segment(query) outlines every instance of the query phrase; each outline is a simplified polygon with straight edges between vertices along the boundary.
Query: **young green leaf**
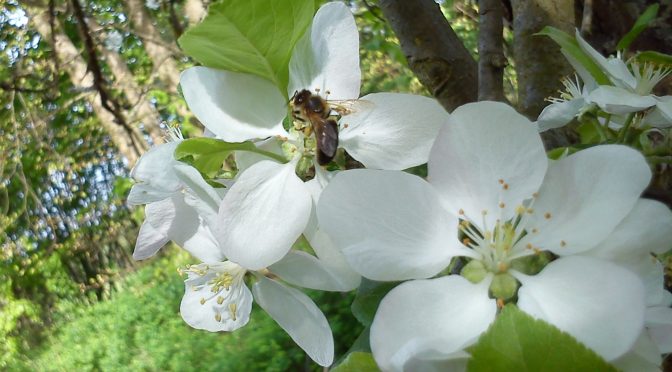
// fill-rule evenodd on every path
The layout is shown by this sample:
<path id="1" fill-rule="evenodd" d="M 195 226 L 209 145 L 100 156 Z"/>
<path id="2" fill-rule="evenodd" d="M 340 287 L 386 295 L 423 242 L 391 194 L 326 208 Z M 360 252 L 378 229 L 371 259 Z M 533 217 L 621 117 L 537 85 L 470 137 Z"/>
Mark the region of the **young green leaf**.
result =
<path id="1" fill-rule="evenodd" d="M 468 363 L 468 371 L 473 372 L 488 371 L 548 371 L 617 371 L 614 367 L 610 365 L 594 352 L 566 333 L 545 322 L 535 319 L 521 311 L 515 305 L 507 305 L 487 331 L 469 351 L 472 356 Z"/>
<path id="2" fill-rule="evenodd" d="M 580 47 L 574 37 L 556 28 L 550 26 L 546 26 L 539 32 L 535 35 L 542 35 L 550 37 L 553 40 L 567 53 L 571 56 L 587 70 L 593 77 L 598 84 L 603 85 L 610 85 L 609 79 L 596 62 L 591 59 Z"/>
<path id="3" fill-rule="evenodd" d="M 337 366 L 330 371 L 334 372 L 374 372 L 379 370 L 373 358 L 372 354 L 363 352 L 354 352 L 349 354 L 345 360 Z"/>
<path id="4" fill-rule="evenodd" d="M 252 142 L 231 143 L 213 138 L 201 137 L 184 140 L 177 147 L 174 154 L 175 159 L 181 161 L 189 163 L 201 172 L 207 178 L 214 178 L 220 170 L 225 159 L 234 151 L 247 151 L 261 154 L 282 162 L 287 162 L 281 156 L 258 149 Z"/>
<path id="5" fill-rule="evenodd" d="M 273 81 L 284 93 L 288 80 L 288 65 L 293 47 L 311 22 L 315 7 L 314 0 L 250 0 L 246 1 L 223 1 L 212 4 L 209 8 L 208 14 L 201 23 L 189 29 L 178 41 L 184 52 L 205 66 L 220 69 L 254 74 Z"/>
<path id="6" fill-rule="evenodd" d="M 656 18 L 659 8 L 659 4 L 653 4 L 646 9 L 643 13 L 636 21 L 631 30 L 626 33 L 617 44 L 617 50 L 623 50 L 627 49 L 630 45 L 637 37 L 641 32 L 645 30 L 652 21 Z"/>
<path id="7" fill-rule="evenodd" d="M 662 53 L 654 51 L 646 51 L 636 54 L 635 59 L 639 62 L 649 62 L 661 65 L 665 65 L 672 66 L 672 55 Z"/>

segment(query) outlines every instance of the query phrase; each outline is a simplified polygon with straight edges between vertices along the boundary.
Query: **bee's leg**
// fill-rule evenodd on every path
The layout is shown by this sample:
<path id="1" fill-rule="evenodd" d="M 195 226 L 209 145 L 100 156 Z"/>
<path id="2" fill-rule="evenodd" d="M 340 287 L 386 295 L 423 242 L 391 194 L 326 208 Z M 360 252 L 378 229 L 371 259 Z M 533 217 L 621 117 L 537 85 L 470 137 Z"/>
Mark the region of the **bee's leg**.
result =
<path id="1" fill-rule="evenodd" d="M 306 126 L 303 130 L 303 132 L 306 137 L 309 137 L 312 133 L 312 125 L 310 126 Z"/>
<path id="2" fill-rule="evenodd" d="M 300 115 L 300 110 L 294 110 L 292 113 L 293 119 L 305 123 L 305 119 L 303 119 Z"/>

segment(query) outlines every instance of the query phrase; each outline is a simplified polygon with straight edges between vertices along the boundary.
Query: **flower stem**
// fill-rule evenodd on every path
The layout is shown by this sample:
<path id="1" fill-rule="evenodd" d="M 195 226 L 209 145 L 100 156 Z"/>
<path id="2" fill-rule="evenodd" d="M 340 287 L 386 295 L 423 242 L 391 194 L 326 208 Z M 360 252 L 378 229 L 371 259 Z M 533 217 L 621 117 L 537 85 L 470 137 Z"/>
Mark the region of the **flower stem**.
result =
<path id="1" fill-rule="evenodd" d="M 624 124 L 619 133 L 618 140 L 619 143 L 624 143 L 627 137 L 627 135 L 632 124 L 633 120 L 635 116 L 635 113 L 629 113 Z"/>

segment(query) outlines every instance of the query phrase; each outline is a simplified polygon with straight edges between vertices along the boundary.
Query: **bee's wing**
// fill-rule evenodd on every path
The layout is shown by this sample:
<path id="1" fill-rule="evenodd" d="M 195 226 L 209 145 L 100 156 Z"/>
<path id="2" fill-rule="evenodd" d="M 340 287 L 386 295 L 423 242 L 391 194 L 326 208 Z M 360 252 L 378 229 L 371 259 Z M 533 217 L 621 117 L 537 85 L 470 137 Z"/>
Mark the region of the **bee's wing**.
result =
<path id="1" fill-rule="evenodd" d="M 352 100 L 329 100 L 328 102 L 332 110 L 337 112 L 340 115 L 347 115 L 367 110 L 371 110 L 375 107 L 375 103 L 371 101 L 359 99 L 354 99 Z"/>
<path id="2" fill-rule="evenodd" d="M 338 127 L 336 121 L 332 119 L 315 118 L 312 122 L 313 128 L 315 133 L 317 149 L 317 160 L 319 165 L 326 165 L 332 160 L 336 153 L 338 146 Z"/>

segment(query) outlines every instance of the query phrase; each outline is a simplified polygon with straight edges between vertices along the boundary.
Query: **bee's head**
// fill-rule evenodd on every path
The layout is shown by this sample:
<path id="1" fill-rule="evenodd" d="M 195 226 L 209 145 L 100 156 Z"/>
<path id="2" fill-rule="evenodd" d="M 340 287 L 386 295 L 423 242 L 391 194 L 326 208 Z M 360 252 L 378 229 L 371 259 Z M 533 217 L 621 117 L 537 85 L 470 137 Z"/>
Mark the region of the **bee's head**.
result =
<path id="1" fill-rule="evenodd" d="M 295 106 L 299 106 L 305 104 L 311 96 L 312 94 L 311 92 L 305 89 L 295 93 L 292 101 Z"/>

